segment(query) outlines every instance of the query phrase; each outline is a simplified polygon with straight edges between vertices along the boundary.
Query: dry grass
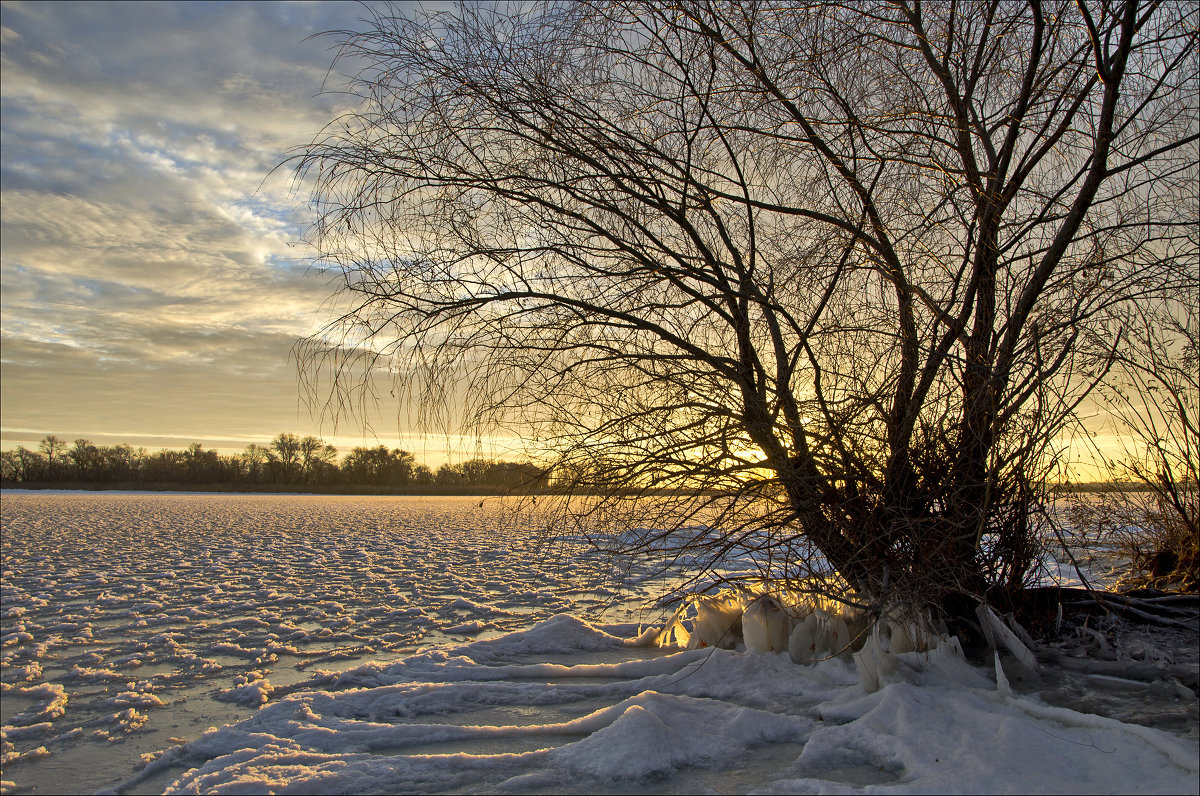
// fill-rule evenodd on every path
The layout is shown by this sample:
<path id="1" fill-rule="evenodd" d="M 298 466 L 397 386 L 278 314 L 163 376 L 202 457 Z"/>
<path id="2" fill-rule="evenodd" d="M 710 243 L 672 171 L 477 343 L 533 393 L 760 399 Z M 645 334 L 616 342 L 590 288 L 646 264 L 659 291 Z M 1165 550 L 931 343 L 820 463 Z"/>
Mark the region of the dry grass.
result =
<path id="1" fill-rule="evenodd" d="M 1176 492 L 1183 497 L 1184 512 L 1158 491 L 1112 491 L 1076 496 L 1067 511 L 1068 518 L 1082 538 L 1106 543 L 1111 555 L 1128 561 L 1129 571 L 1118 584 L 1121 589 L 1149 587 L 1196 593 L 1200 579 L 1200 550 L 1194 518 L 1200 493 L 1193 489 Z"/>

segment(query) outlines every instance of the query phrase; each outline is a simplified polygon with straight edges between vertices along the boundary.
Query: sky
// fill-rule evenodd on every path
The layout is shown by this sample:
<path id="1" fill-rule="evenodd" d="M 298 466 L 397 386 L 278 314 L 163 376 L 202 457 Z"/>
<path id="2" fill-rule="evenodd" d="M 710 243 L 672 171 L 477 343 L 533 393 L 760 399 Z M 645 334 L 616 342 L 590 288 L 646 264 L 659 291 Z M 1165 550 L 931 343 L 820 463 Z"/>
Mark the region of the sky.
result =
<path id="1" fill-rule="evenodd" d="M 46 435 L 155 449 L 184 447 L 193 442 L 231 454 L 285 432 L 320 436 L 344 452 L 357 445 L 403 446 L 429 465 L 476 455 L 503 455 L 512 442 L 419 433 L 401 407 L 380 403 L 373 415 L 331 421 L 302 402 L 293 345 L 320 326 L 332 287 L 309 269 L 302 237 L 309 217 L 304 189 L 283 164 L 290 150 L 309 141 L 339 111 L 338 76 L 329 72 L 337 38 L 313 33 L 356 27 L 364 7 L 353 3 L 2 3 L 0 24 L 0 449 L 34 445 Z"/>
<path id="2" fill-rule="evenodd" d="M 311 34 L 354 27 L 364 8 L 352 3 L 4 3 L 2 9 L 0 140 L 0 449 L 34 445 L 47 434 L 105 444 L 124 442 L 154 450 L 197 442 L 230 454 L 284 432 L 317 435 L 347 451 L 356 444 L 403 446 L 434 465 L 458 447 L 459 439 L 414 435 L 394 407 L 382 407 L 368 422 L 320 420 L 301 401 L 292 345 L 319 326 L 323 302 L 333 293 L 322 277 L 310 272 L 301 238 L 308 218 L 305 194 L 282 163 L 291 148 L 306 143 L 338 110 L 337 77 L 328 75 L 336 39 Z"/>

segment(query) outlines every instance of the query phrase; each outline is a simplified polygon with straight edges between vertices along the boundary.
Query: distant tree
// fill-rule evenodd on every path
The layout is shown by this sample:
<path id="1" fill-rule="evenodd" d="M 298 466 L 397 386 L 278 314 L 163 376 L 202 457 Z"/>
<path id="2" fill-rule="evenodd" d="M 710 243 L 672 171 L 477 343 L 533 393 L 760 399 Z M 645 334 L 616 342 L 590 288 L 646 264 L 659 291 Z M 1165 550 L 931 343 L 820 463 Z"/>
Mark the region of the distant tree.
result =
<path id="1" fill-rule="evenodd" d="M 461 486 L 466 482 L 462 471 L 460 467 L 448 463 L 440 466 L 436 472 L 434 479 L 434 483 L 440 487 L 448 487 Z"/>
<path id="2" fill-rule="evenodd" d="M 38 445 L 39 451 L 45 456 L 47 476 L 52 477 L 58 470 L 60 460 L 66 457 L 67 445 L 65 441 L 53 435 L 47 435 Z"/>
<path id="3" fill-rule="evenodd" d="M 50 480 L 54 478 L 54 473 L 50 470 L 48 457 L 20 446 L 17 449 L 17 457 L 22 474 L 22 480 L 33 481 Z"/>
<path id="4" fill-rule="evenodd" d="M 244 484 L 250 480 L 247 464 L 242 454 L 218 455 L 218 468 L 221 482 L 236 483 Z"/>
<path id="5" fill-rule="evenodd" d="M 1141 485 L 1138 491 L 1122 489 L 1076 499 L 1073 514 L 1077 523 L 1121 542 L 1134 565 L 1138 585 L 1182 587 L 1195 592 L 1200 586 L 1200 279 L 1188 288 L 1124 310 L 1095 343 L 1110 349 L 1114 367 L 1098 392 L 1109 408 L 1120 450 L 1097 449 L 1110 480 Z"/>
<path id="6" fill-rule="evenodd" d="M 390 456 L 388 481 L 398 486 L 406 486 L 411 484 L 415 465 L 415 457 L 410 453 L 401 449 L 393 449 Z"/>
<path id="7" fill-rule="evenodd" d="M 89 440 L 81 438 L 75 440 L 73 446 L 68 450 L 67 454 L 73 464 L 77 477 L 86 480 L 93 480 L 98 477 L 101 460 L 99 449 Z"/>
<path id="8" fill-rule="evenodd" d="M 483 459 L 472 459 L 461 463 L 455 467 L 461 475 L 464 483 L 474 486 L 481 486 L 489 483 L 494 469 L 494 462 Z"/>
<path id="9" fill-rule="evenodd" d="M 1104 395 L 1112 402 L 1115 416 L 1131 439 L 1122 458 L 1111 461 L 1109 465 L 1129 478 L 1150 487 L 1180 520 L 1194 540 L 1200 528 L 1200 425 L 1200 289 L 1143 307 L 1123 324 L 1124 340 L 1116 360 L 1116 377 L 1105 385 Z"/>
<path id="10" fill-rule="evenodd" d="M 549 474 L 547 470 L 534 464 L 525 462 L 498 462 L 497 467 L 498 472 L 495 477 L 497 484 L 509 489 L 545 489 L 549 483 Z"/>
<path id="11" fill-rule="evenodd" d="M 297 445 L 299 460 L 299 468 L 306 483 L 316 483 L 326 477 L 328 468 L 331 467 L 337 456 L 337 450 L 334 446 L 328 445 L 322 440 L 310 435 L 300 439 Z"/>
<path id="12" fill-rule="evenodd" d="M 202 444 L 193 441 L 182 455 L 185 469 L 184 477 L 187 482 L 195 484 L 217 483 L 223 480 L 220 458 L 217 452 L 213 450 L 204 450 Z"/>
<path id="13" fill-rule="evenodd" d="M 113 446 L 107 446 L 100 449 L 100 470 L 103 481 L 131 481 L 135 478 L 138 462 L 138 454 L 129 444 L 120 444 Z"/>
<path id="14" fill-rule="evenodd" d="M 244 464 L 246 475 L 253 484 L 263 480 L 266 473 L 266 466 L 270 460 L 270 455 L 267 448 L 256 443 L 250 443 L 244 450 L 241 456 Z"/>
<path id="15" fill-rule="evenodd" d="M 473 459 L 456 466 L 464 484 L 478 487 L 487 486 L 505 489 L 528 489 L 539 488 L 545 484 L 544 470 L 531 464 L 483 459 Z"/>
<path id="16" fill-rule="evenodd" d="M 147 481 L 151 483 L 181 483 L 186 480 L 188 471 L 187 458 L 185 453 L 175 450 L 161 449 L 156 452 L 145 457 L 144 466 Z"/>
<path id="17" fill-rule="evenodd" d="M 267 453 L 271 463 L 277 470 L 279 474 L 279 479 L 285 483 L 294 483 L 299 479 L 301 462 L 300 455 L 300 440 L 294 435 L 290 433 L 282 433 L 273 439 Z"/>
<path id="18" fill-rule="evenodd" d="M 336 482 L 341 473 L 336 463 L 338 452 L 336 447 L 326 443 L 322 448 L 317 463 L 317 481 L 323 480 L 331 483 Z"/>
<path id="19" fill-rule="evenodd" d="M 15 451 L 4 451 L 0 453 L 0 480 L 7 481 L 15 481 L 19 480 L 20 472 L 19 461 Z"/>
<path id="20" fill-rule="evenodd" d="M 412 483 L 416 486 L 428 486 L 433 484 L 435 479 L 434 474 L 428 466 L 422 464 L 415 467 L 413 473 Z"/>
<path id="21" fill-rule="evenodd" d="M 373 448 L 355 447 L 342 463 L 342 471 L 349 482 L 362 484 L 381 486 L 408 486 L 412 481 L 415 459 L 411 453 L 400 449 L 388 450 L 383 444 Z"/>
<path id="22" fill-rule="evenodd" d="M 398 448 L 391 450 L 382 445 L 371 448 L 359 447 L 352 450 L 340 468 L 337 464 L 337 449 L 317 437 L 280 434 L 267 446 L 251 442 L 240 455 L 224 456 L 193 442 L 184 450 L 163 449 L 152 454 L 126 444 L 99 446 L 80 438 L 69 450 L 56 437 L 39 445 L 64 461 L 51 476 L 46 455 L 19 446 L 14 450 L 0 452 L 0 475 L 5 481 L 26 483 L 53 480 L 82 479 L 101 484 L 183 484 L 266 483 L 270 481 L 334 486 L 343 483 L 384 487 L 429 486 L 436 480 L 428 466 L 417 465 L 413 454 Z M 534 467 L 478 460 L 473 466 L 474 483 L 507 484 L 520 472 L 520 479 L 533 478 Z M 452 468 L 442 479 L 454 485 L 465 484 L 461 468 Z"/>
<path id="23" fill-rule="evenodd" d="M 1039 498 L 1050 447 L 1101 374 L 1080 358 L 1079 337 L 1112 311 L 1171 285 L 1178 273 L 1163 265 L 1199 256 L 1184 232 L 1197 223 L 1197 6 L 1129 0 L 930 2 L 640 3 L 461 4 L 446 13 L 372 5 L 362 32 L 345 34 L 338 55 L 354 67 L 346 90 L 362 104 L 339 117 L 296 158 L 298 171 L 315 185 L 313 243 L 342 288 L 343 310 L 302 352 L 312 386 L 340 407 L 349 392 L 372 389 L 383 359 L 434 421 L 459 404 L 476 432 L 520 428 L 534 458 L 564 472 L 607 473 L 611 528 L 628 528 L 629 552 L 679 553 L 713 567 L 735 550 L 754 557 L 767 581 L 818 578 L 875 606 L 924 605 L 966 626 L 979 599 L 1000 600 L 1021 586 L 1036 551 L 1028 503 Z M 437 482 L 463 476 L 447 465 Z"/>
<path id="24" fill-rule="evenodd" d="M 349 483 L 364 484 L 375 484 L 378 476 L 377 452 L 373 449 L 359 446 L 352 449 L 344 458 L 341 465 L 341 469 L 344 477 Z M 386 448 L 382 449 L 386 452 Z"/>

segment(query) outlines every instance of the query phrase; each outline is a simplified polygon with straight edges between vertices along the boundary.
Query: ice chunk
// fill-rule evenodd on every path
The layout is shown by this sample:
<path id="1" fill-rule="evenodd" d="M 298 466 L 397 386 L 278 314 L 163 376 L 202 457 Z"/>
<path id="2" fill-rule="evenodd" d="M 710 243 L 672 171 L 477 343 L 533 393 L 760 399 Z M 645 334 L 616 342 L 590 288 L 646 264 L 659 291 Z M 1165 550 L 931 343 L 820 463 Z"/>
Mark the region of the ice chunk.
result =
<path id="1" fill-rule="evenodd" d="M 694 599 L 696 614 L 693 635 L 700 646 L 716 646 L 729 649 L 734 647 L 741 634 L 741 623 L 744 606 L 744 601 L 732 591 L 725 590 L 715 595 L 698 597 Z"/>
<path id="2" fill-rule="evenodd" d="M 976 610 L 982 628 L 990 646 L 994 649 L 1002 647 L 1011 652 L 1019 665 L 1031 673 L 1038 671 L 1036 657 L 1009 627 L 986 604 L 980 604 Z"/>
<path id="3" fill-rule="evenodd" d="M 848 652 L 850 648 L 851 638 L 849 627 L 840 614 L 834 614 L 825 618 L 823 622 L 824 631 L 826 636 L 826 645 L 831 654 L 837 656 Z"/>
<path id="4" fill-rule="evenodd" d="M 807 615 L 795 624 L 789 636 L 788 643 L 788 650 L 789 656 L 793 662 L 802 664 L 807 663 L 819 657 L 824 652 L 824 648 L 818 649 L 821 637 L 820 622 L 819 618 L 815 612 Z"/>
<path id="5" fill-rule="evenodd" d="M 215 698 L 223 701 L 241 703 L 252 705 L 262 705 L 268 701 L 270 694 L 274 691 L 274 687 L 266 678 L 264 672 L 257 670 L 253 670 L 237 677 L 233 688 L 219 692 Z"/>
<path id="6" fill-rule="evenodd" d="M 830 614 L 822 610 L 815 610 L 796 623 L 788 640 L 789 655 L 794 662 L 801 663 L 833 657 L 842 656 L 852 651 L 855 642 L 860 633 L 852 628 L 842 614 Z"/>
<path id="7" fill-rule="evenodd" d="M 655 646 L 660 634 L 660 629 L 655 625 L 650 625 L 643 629 L 639 627 L 637 635 L 624 641 L 625 646 L 635 648 Z"/>
<path id="8" fill-rule="evenodd" d="M 888 651 L 886 637 L 881 637 L 881 623 L 877 623 L 872 629 L 863 646 L 853 657 L 860 680 L 865 690 L 869 692 L 877 691 L 883 682 L 895 669 L 895 659 Z"/>
<path id="9" fill-rule="evenodd" d="M 922 672 L 943 661 L 961 661 L 963 657 L 961 646 L 957 639 L 938 632 L 926 621 L 881 619 L 873 626 L 862 647 L 853 657 L 861 683 L 868 692 L 873 692 L 888 682 L 903 669 L 910 674 Z"/>
<path id="10" fill-rule="evenodd" d="M 772 597 L 764 595 L 755 600 L 745 611 L 742 617 L 743 635 L 747 650 L 754 651 L 779 652 L 787 650 L 791 625 L 791 618 Z"/>
<path id="11" fill-rule="evenodd" d="M 166 704 L 161 698 L 147 690 L 132 689 L 120 692 L 115 696 L 104 701 L 104 704 L 123 707 L 127 706 L 136 707 L 160 707 Z"/>
<path id="12" fill-rule="evenodd" d="M 442 629 L 444 633 L 460 635 L 473 635 L 479 633 L 494 626 L 490 623 L 477 620 L 470 621 L 457 624 Z"/>
<path id="13" fill-rule="evenodd" d="M 3 690 L 7 693 L 42 699 L 41 703 L 34 706 L 13 716 L 9 720 L 9 724 L 16 726 L 33 724 L 45 719 L 55 719 L 60 717 L 65 713 L 68 700 L 68 695 L 64 686 L 57 683 L 45 683 L 30 687 L 5 686 Z"/>
<path id="14" fill-rule="evenodd" d="M 994 652 L 994 662 L 997 685 L 997 691 L 1004 696 L 1012 696 L 1012 691 L 1009 682 L 1004 672 L 998 652 Z"/>
<path id="15" fill-rule="evenodd" d="M 673 647 L 685 648 L 689 646 L 692 638 L 690 633 L 679 618 L 675 618 L 664 627 L 655 637 L 655 645 L 662 648 Z"/>

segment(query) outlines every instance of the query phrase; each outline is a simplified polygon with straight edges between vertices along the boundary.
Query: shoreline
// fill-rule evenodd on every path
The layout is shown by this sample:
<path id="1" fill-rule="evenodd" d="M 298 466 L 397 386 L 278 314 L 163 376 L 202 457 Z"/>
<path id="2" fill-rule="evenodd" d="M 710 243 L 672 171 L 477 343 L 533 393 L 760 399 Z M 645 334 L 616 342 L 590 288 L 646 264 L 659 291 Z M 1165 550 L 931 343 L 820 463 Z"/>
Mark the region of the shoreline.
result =
<path id="1" fill-rule="evenodd" d="M 83 492 L 87 493 L 106 492 L 162 494 L 256 494 L 334 496 L 461 497 L 522 497 L 558 494 L 547 490 L 507 490 L 494 487 L 472 487 L 466 486 L 444 487 L 431 486 L 411 487 L 329 486 L 294 484 L 248 485 L 162 483 L 105 485 L 70 482 L 6 483 L 0 484 L 1 492 L 30 493 Z"/>

